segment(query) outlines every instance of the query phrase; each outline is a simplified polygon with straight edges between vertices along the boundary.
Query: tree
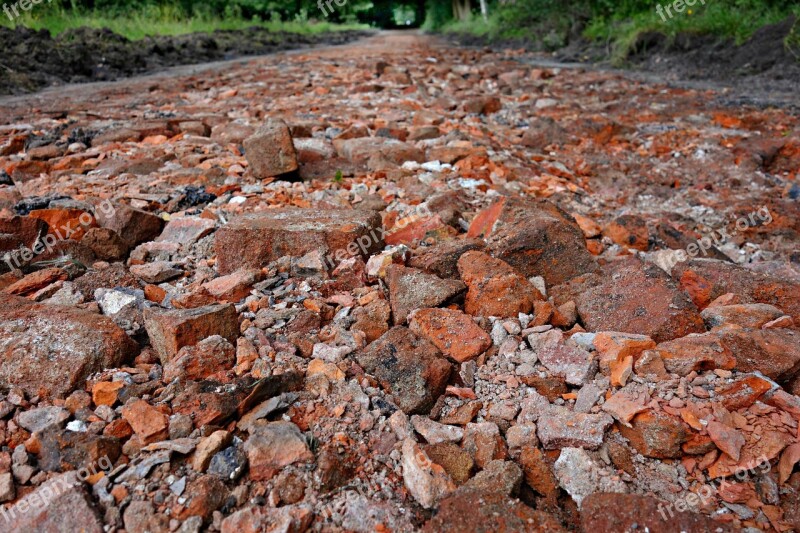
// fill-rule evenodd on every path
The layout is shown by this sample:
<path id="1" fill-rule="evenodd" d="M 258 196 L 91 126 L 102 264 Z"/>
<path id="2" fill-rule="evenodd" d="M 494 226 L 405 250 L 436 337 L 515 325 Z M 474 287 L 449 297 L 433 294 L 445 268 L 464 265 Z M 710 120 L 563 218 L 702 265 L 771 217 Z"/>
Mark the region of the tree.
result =
<path id="1" fill-rule="evenodd" d="M 469 20 L 472 11 L 471 4 L 470 0 L 452 0 L 452 5 L 453 15 L 456 20 L 463 21 Z"/>

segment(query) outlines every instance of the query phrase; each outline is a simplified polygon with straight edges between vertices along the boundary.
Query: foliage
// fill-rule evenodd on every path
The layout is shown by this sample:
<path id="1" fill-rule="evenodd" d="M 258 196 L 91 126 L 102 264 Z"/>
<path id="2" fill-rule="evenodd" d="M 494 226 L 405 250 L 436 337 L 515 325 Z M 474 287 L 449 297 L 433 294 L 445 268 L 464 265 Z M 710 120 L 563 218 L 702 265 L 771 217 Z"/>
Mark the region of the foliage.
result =
<path id="1" fill-rule="evenodd" d="M 623 60 L 642 33 L 654 31 L 671 37 L 683 32 L 717 35 L 743 42 L 759 28 L 782 20 L 792 13 L 800 15 L 800 4 L 795 0 L 706 0 L 704 5 L 698 1 L 695 6 L 666 20 L 662 19 L 656 10 L 657 5 L 668 6 L 672 0 L 494 0 L 490 5 L 491 18 L 487 24 L 477 17 L 467 22 L 442 22 L 441 17 L 434 18 L 429 14 L 429 27 L 447 32 L 465 33 L 497 39 L 521 39 L 537 44 L 546 49 L 563 46 L 574 38 L 583 37 L 609 43 L 614 51 L 614 58 Z M 800 47 L 797 27 L 785 44 L 792 52 Z"/>
<path id="2" fill-rule="evenodd" d="M 264 26 L 271 29 L 306 33 L 332 30 L 335 24 L 365 23 L 383 27 L 402 25 L 413 18 L 418 25 L 425 19 L 425 30 L 465 33 L 496 39 L 516 39 L 537 43 L 543 48 L 557 48 L 580 36 L 611 43 L 617 56 L 623 59 L 631 46 L 643 32 L 656 31 L 672 36 L 680 32 L 708 33 L 743 40 L 760 26 L 781 20 L 793 11 L 800 15 L 800 5 L 797 0 L 705 0 L 705 6 L 698 1 L 691 13 L 685 12 L 666 21 L 661 19 L 656 11 L 657 4 L 668 5 L 671 0 L 487 0 L 491 18 L 485 22 L 477 13 L 479 0 L 471 0 L 474 16 L 454 22 L 454 5 L 469 5 L 469 0 L 347 0 L 340 6 L 331 0 L 331 9 L 322 11 L 317 0 L 133 0 L 54 0 L 37 6 L 15 22 L 36 28 L 46 28 L 56 33 L 79 26 L 107 27 L 130 38 L 138 38 L 154 34 L 173 34 L 221 29 L 237 29 L 252 25 Z M 793 52 L 800 48 L 799 29 L 784 44 Z M 13 24 L 4 16 L 0 24 Z"/>

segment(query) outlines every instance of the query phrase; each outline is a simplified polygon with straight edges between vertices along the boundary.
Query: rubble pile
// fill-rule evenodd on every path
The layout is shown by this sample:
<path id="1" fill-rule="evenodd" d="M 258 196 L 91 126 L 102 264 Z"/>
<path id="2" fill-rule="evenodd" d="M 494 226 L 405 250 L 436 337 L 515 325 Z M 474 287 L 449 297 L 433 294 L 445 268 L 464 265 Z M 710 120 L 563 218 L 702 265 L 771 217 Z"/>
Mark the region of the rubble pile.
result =
<path id="1" fill-rule="evenodd" d="M 30 97 L 0 102 L 0 292 L 0 529 L 11 531 L 241 532 L 274 531 L 790 531 L 800 529 L 800 338 L 799 193 L 800 120 L 786 109 L 715 108 L 710 92 L 649 85 L 606 72 L 532 67 L 526 54 L 455 48 L 418 35 L 384 33 L 356 45 L 259 59 L 157 82 L 146 79 L 66 92 L 59 102 Z"/>

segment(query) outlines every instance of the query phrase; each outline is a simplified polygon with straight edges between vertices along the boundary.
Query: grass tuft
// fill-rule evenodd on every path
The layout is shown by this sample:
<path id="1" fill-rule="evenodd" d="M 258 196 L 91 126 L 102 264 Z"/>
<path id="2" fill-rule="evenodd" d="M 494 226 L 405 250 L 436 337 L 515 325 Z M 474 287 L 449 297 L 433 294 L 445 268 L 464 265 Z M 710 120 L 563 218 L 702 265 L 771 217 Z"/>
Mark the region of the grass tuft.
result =
<path id="1" fill-rule="evenodd" d="M 97 10 L 88 12 L 68 10 L 43 4 L 12 22 L 4 15 L 0 20 L 0 26 L 12 27 L 21 26 L 37 30 L 46 29 L 54 36 L 69 30 L 85 27 L 96 29 L 108 29 L 131 40 L 140 40 L 146 37 L 159 35 L 174 36 L 195 33 L 210 33 L 217 30 L 240 30 L 252 27 L 265 28 L 272 32 L 283 32 L 306 35 L 312 35 L 329 32 L 364 29 L 369 26 L 358 24 L 336 24 L 311 20 L 284 21 L 276 20 L 265 21 L 258 18 L 249 19 L 233 16 L 223 18 L 211 15 L 199 15 L 187 16 L 182 10 L 170 5 L 148 6 L 126 13 L 108 13 Z"/>

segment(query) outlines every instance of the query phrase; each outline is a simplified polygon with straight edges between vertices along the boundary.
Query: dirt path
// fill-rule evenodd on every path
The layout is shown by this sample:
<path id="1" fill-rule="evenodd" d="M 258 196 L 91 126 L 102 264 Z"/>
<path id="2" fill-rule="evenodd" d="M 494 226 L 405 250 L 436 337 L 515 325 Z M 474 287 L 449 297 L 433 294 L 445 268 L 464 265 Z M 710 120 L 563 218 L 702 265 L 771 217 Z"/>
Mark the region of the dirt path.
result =
<path id="1" fill-rule="evenodd" d="M 800 208 L 800 117 L 790 108 L 734 106 L 715 90 L 663 86 L 610 71 L 531 65 L 529 54 L 458 48 L 415 32 L 386 32 L 354 44 L 183 68 L 119 82 L 71 86 L 0 100 L 0 286 L 0 447 L 0 497 L 8 530 L 167 531 L 610 531 L 733 530 L 738 527 L 785 531 L 800 528 L 800 473 L 794 473 L 800 408 Z M 63 471 L 91 469 L 90 483 L 65 488 Z"/>

